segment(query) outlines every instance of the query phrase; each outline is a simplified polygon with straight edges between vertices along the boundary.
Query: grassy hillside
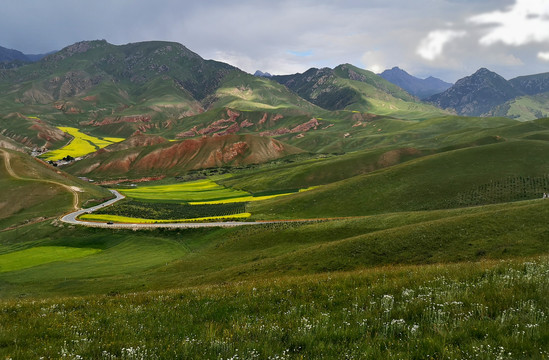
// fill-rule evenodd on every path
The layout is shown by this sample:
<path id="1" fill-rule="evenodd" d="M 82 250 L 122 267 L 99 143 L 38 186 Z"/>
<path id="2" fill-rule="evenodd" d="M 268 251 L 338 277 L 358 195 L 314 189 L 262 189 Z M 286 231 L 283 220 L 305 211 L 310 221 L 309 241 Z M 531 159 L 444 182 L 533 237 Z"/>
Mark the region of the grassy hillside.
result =
<path id="1" fill-rule="evenodd" d="M 0 261 L 39 252 L 40 258 L 25 257 L 25 267 L 0 268 L 0 323 L 6 324 L 0 336 L 0 355 L 5 357 L 62 356 L 171 358 L 176 357 L 275 357 L 338 357 L 342 352 L 360 359 L 365 353 L 377 358 L 417 358 L 429 354 L 436 358 L 477 356 L 489 358 L 542 357 L 548 355 L 543 346 L 549 330 L 547 323 L 547 261 L 546 220 L 549 215 L 549 201 L 543 199 L 458 209 L 391 213 L 322 222 L 269 224 L 242 228 L 138 231 L 57 226 L 44 222 L 0 233 Z"/>
<path id="2" fill-rule="evenodd" d="M 527 178 L 535 178 L 541 181 L 549 172 L 549 163 L 543 154 L 549 150 L 549 143 L 542 141 L 531 141 L 524 140 L 506 142 L 446 152 L 428 156 L 368 174 L 357 176 L 288 198 L 271 199 L 261 204 L 252 204 L 248 210 L 259 217 L 281 217 L 302 218 L 332 216 L 351 216 L 400 211 L 410 211 L 448 208 L 478 204 L 477 199 L 481 195 L 484 203 L 499 202 L 529 198 L 540 198 L 545 189 L 521 185 L 527 183 Z M 487 186 L 495 182 L 502 185 L 498 188 Z M 475 192 L 479 192 L 479 196 L 474 196 Z"/>
<path id="3" fill-rule="evenodd" d="M 535 200 L 525 202 L 452 210 L 397 213 L 323 222 L 271 224 L 229 229 L 199 229 L 133 232 L 120 230 L 56 227 L 43 223 L 0 233 L 0 253 L 7 254 L 36 247 L 67 247 L 100 249 L 98 253 L 69 261 L 46 264 L 0 274 L 1 295 L 8 296 L 24 293 L 33 294 L 87 294 L 154 289 L 168 289 L 179 286 L 207 284 L 263 278 L 284 275 L 302 275 L 380 266 L 390 264 L 415 264 L 440 263 L 528 256 L 546 253 L 548 249 L 544 234 L 544 220 L 549 210 L 549 202 Z"/>
<path id="4" fill-rule="evenodd" d="M 542 139 L 548 130 L 547 121 L 539 120 L 525 124 L 507 118 L 472 118 L 451 116 L 420 121 L 408 121 L 386 118 L 375 118 L 352 128 L 350 137 L 337 136 L 341 123 L 325 131 L 331 131 L 331 138 L 326 134 L 309 134 L 304 138 L 294 142 L 304 147 L 322 145 L 325 150 L 338 150 L 367 149 L 341 154 L 324 154 L 303 162 L 297 161 L 281 166 L 272 166 L 257 170 L 243 172 L 221 182 L 226 185 L 255 192 L 273 189 L 278 190 L 300 188 L 330 183 L 398 164 L 422 156 L 462 148 L 474 147 L 506 141 L 512 139 Z M 324 138 L 328 142 L 323 145 Z"/>
<path id="5" fill-rule="evenodd" d="M 549 93 L 539 94 L 519 97 L 495 108 L 492 112 L 495 116 L 504 116 L 522 121 L 528 121 L 547 117 L 549 114 L 549 107 L 547 103 L 549 99 Z"/>
<path id="6" fill-rule="evenodd" d="M 317 158 L 287 164 L 278 166 L 266 167 L 256 171 L 238 173 L 231 177 L 217 181 L 228 187 L 254 192 L 263 192 L 271 190 L 284 190 L 305 188 L 313 186 L 328 184 L 355 176 L 371 172 L 381 168 L 392 166 L 411 159 L 426 155 L 417 149 L 409 148 L 391 150 L 386 148 L 369 150 L 337 156 L 321 156 Z"/>
<path id="7" fill-rule="evenodd" d="M 36 221 L 42 221 L 47 218 L 60 215 L 74 208 L 75 193 L 78 194 L 78 205 L 81 206 L 91 199 L 100 199 L 113 196 L 105 189 L 94 186 L 64 173 L 58 172 L 52 167 L 21 153 L 5 149 L 0 149 L 0 182 L 3 190 L 0 199 L 0 229 Z"/>

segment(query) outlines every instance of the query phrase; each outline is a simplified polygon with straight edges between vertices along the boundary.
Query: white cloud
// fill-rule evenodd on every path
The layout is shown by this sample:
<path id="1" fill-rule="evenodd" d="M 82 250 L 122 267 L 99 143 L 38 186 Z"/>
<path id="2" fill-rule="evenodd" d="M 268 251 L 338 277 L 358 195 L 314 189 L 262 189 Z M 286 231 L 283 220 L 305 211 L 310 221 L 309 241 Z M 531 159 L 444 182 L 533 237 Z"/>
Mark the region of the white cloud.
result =
<path id="1" fill-rule="evenodd" d="M 441 56 L 443 51 L 446 44 L 456 39 L 463 37 L 467 35 L 467 31 L 457 30 L 434 30 L 429 33 L 426 38 L 421 41 L 417 49 L 417 53 L 425 59 L 432 61 Z"/>
<path id="2" fill-rule="evenodd" d="M 549 61 L 549 52 L 539 52 L 538 54 L 538 58 L 544 61 Z"/>
<path id="3" fill-rule="evenodd" d="M 469 18 L 468 21 L 474 24 L 491 26 L 485 35 L 481 37 L 479 41 L 481 45 L 489 46 L 499 42 L 507 45 L 518 46 L 549 41 L 549 1 L 545 0 L 516 0 L 515 4 L 509 7 L 504 11 L 497 11 L 485 13 Z"/>
<path id="4" fill-rule="evenodd" d="M 366 69 L 371 71 L 375 73 L 380 73 L 389 67 L 386 65 L 385 57 L 383 53 L 379 51 L 368 51 L 364 53 L 361 59 L 363 64 Z"/>

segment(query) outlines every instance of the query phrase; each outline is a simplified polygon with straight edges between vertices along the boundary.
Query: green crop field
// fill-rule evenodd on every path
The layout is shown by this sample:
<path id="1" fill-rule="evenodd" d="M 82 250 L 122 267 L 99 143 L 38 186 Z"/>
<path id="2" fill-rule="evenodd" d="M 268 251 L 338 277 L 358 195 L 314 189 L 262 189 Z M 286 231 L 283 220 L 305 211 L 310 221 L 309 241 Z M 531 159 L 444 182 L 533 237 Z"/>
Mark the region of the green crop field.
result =
<path id="1" fill-rule="evenodd" d="M 214 216 L 219 217 L 230 215 L 238 214 L 246 212 L 246 203 L 209 204 L 203 205 L 194 205 L 175 203 L 141 202 L 133 200 L 127 200 L 115 204 L 111 206 L 97 210 L 94 214 L 105 214 L 132 217 L 135 218 L 142 218 L 162 220 L 179 219 L 188 219 L 208 217 Z"/>
<path id="2" fill-rule="evenodd" d="M 71 127 L 57 127 L 61 130 L 74 137 L 73 138 L 70 143 L 59 149 L 48 152 L 42 156 L 45 159 L 54 161 L 59 160 L 67 156 L 70 156 L 74 158 L 83 156 L 102 148 L 124 140 L 124 138 L 116 138 L 112 137 L 98 138 L 82 133 L 79 129 Z"/>
<path id="3" fill-rule="evenodd" d="M 88 249 L 54 246 L 42 246 L 9 253 L 8 254 L 0 255 L 0 272 L 5 272 L 18 270 L 58 261 L 63 261 L 83 257 L 94 254 L 100 251 L 99 249 Z"/>
<path id="4" fill-rule="evenodd" d="M 188 203 L 192 205 L 223 204 L 255 201 L 259 201 L 292 194 L 293 192 L 275 194 L 271 195 L 255 196 L 247 192 L 233 189 L 222 186 L 211 180 L 205 179 L 176 184 L 151 186 L 141 186 L 134 189 L 122 189 L 119 191 L 128 197 L 142 201 L 163 202 L 173 202 Z M 309 190 L 304 188 L 302 191 Z"/>

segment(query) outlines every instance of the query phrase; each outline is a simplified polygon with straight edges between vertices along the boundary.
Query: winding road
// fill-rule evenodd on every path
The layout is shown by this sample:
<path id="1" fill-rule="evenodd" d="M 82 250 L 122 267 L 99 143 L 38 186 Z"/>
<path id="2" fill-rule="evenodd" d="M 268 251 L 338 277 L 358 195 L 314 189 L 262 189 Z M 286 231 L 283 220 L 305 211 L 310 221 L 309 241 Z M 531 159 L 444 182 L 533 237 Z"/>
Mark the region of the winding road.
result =
<path id="1" fill-rule="evenodd" d="M 112 223 L 78 220 L 77 217 L 86 213 L 91 213 L 106 206 L 112 205 L 112 204 L 125 198 L 126 197 L 115 190 L 108 190 L 114 194 L 115 198 L 96 206 L 86 209 L 81 209 L 73 212 L 62 217 L 61 221 L 68 224 L 115 229 L 132 229 L 136 230 L 141 229 L 151 229 L 166 228 L 175 229 L 214 227 L 230 227 L 248 225 L 255 225 L 273 223 L 270 221 L 259 221 L 255 222 L 247 221 L 224 221 L 204 223 L 172 223 L 150 224 L 118 223 Z"/>
<path id="2" fill-rule="evenodd" d="M 228 222 L 189 223 L 160 223 L 156 224 L 122 223 L 117 223 L 95 222 L 78 220 L 77 217 L 85 213 L 90 213 L 106 206 L 108 206 L 126 197 L 116 191 L 116 190 L 110 190 L 115 196 L 115 198 L 96 206 L 90 208 L 78 210 L 63 216 L 60 220 L 63 222 L 75 225 L 82 225 L 92 227 L 124 229 L 143 229 L 166 228 L 194 228 L 217 227 L 231 227 L 249 225 L 255 225 L 267 223 L 273 223 L 271 222 L 234 222 L 236 221 Z"/>

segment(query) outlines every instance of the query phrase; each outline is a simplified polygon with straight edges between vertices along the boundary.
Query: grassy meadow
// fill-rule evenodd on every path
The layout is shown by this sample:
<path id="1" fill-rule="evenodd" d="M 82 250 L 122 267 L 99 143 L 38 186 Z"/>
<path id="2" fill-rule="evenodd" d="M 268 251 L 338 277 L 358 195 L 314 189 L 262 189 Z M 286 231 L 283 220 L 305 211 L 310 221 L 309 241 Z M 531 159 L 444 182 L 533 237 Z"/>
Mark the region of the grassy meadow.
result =
<path id="1" fill-rule="evenodd" d="M 302 358 L 393 359 L 433 358 L 438 359 L 488 359 L 547 358 L 549 354 L 546 346 L 549 335 L 547 316 L 549 283 L 546 275 L 549 270 L 547 257 L 525 261 L 513 261 L 415 267 L 393 267 L 334 274 L 196 287 L 180 290 L 160 291 L 51 299 L 37 301 L 13 300 L 0 303 L 0 322 L 3 330 L 0 336 L 0 355 L 9 358 L 42 358 L 151 359 L 182 358 L 235 359 L 298 359 Z"/>

